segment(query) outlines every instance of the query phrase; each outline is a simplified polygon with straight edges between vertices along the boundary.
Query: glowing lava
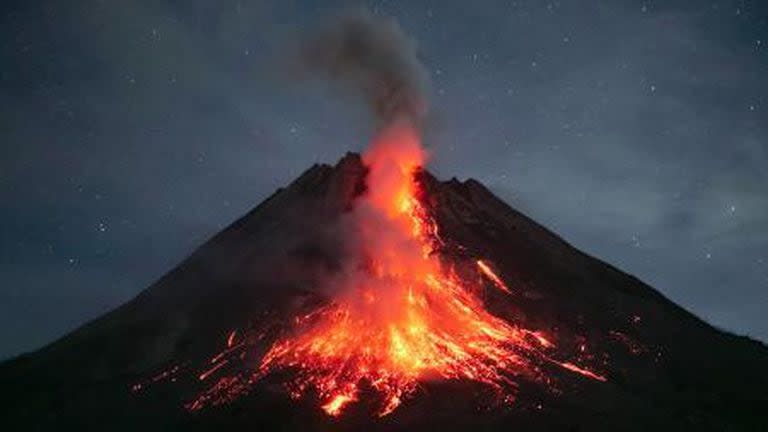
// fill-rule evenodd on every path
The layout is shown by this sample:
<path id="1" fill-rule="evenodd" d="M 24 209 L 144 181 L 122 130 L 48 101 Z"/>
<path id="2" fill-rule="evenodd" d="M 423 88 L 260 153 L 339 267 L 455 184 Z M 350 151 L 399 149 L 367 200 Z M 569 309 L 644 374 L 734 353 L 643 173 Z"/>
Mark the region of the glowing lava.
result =
<path id="1" fill-rule="evenodd" d="M 185 406 L 191 410 L 227 403 L 248 392 L 254 384 L 270 376 L 279 376 L 292 398 L 314 397 L 327 415 L 338 416 L 351 405 L 364 399 L 371 401 L 378 416 L 388 415 L 416 392 L 420 383 L 438 380 L 461 380 L 484 385 L 499 402 L 512 402 L 520 378 L 550 385 L 551 380 L 544 375 L 544 365 L 556 366 L 590 379 L 605 381 L 605 377 L 573 363 L 555 360 L 555 345 L 541 332 L 521 328 L 489 313 L 480 297 L 488 281 L 506 297 L 516 294 L 495 272 L 492 263 L 479 259 L 456 258 L 437 249 L 446 249 L 434 219 L 422 201 L 425 196 L 415 176 L 426 157 L 414 128 L 398 124 L 384 130 L 363 158 L 368 169 L 366 194 L 358 199 L 347 222 L 353 232 L 353 250 L 333 284 L 333 293 L 328 303 L 294 319 L 292 328 L 269 347 L 254 372 L 229 374 L 223 371 L 246 358 L 246 350 L 264 337 L 263 331 L 255 339 L 233 330 L 226 339 L 226 349 L 212 358 L 198 378 L 202 381 L 219 376 L 213 385 Z"/>
<path id="2" fill-rule="evenodd" d="M 501 290 L 509 294 L 512 294 L 512 292 L 508 287 L 504 281 L 497 275 L 485 261 L 481 260 L 476 261 L 478 267 L 482 273 L 486 276 Z"/>
<path id="3" fill-rule="evenodd" d="M 516 377 L 539 378 L 541 363 L 552 362 L 591 378 L 603 378 L 569 363 L 561 364 L 549 359 L 543 351 L 553 346 L 541 333 L 518 328 L 489 313 L 475 293 L 482 291 L 482 283 L 461 280 L 451 266 L 438 257 L 434 250 L 441 243 L 436 224 L 420 200 L 420 190 L 414 175 L 426 158 L 414 129 L 396 125 L 384 131 L 363 158 L 369 169 L 367 194 L 361 198 L 353 212 L 360 248 L 358 256 L 348 264 L 338 282 L 338 293 L 329 305 L 300 318 L 290 335 L 275 342 L 261 360 L 256 380 L 276 371 L 291 371 L 293 376 L 286 385 L 292 397 L 297 398 L 310 394 L 318 398 L 322 409 L 334 417 L 360 398 L 363 387 L 379 397 L 377 415 L 388 415 L 417 390 L 417 383 L 428 380 L 466 380 L 483 384 L 498 395 L 500 400 L 513 400 Z M 478 260 L 476 270 L 509 296 L 513 293 L 485 261 Z"/>

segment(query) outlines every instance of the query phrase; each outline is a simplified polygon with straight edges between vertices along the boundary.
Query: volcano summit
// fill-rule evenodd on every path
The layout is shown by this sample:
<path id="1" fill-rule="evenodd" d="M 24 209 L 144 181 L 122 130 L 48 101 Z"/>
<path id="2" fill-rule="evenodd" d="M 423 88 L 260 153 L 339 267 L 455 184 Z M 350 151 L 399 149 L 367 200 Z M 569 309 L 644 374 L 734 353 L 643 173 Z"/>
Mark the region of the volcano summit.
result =
<path id="1" fill-rule="evenodd" d="M 192 255 L 133 300 L 41 350 L 6 362 L 0 368 L 3 391 L 0 417 L 5 425 L 33 430 L 69 428 L 115 430 L 203 430 L 226 427 L 292 430 L 411 430 L 433 428 L 448 430 L 519 428 L 526 430 L 757 430 L 763 424 L 768 350 L 760 343 L 717 330 L 677 306 L 640 281 L 582 253 L 503 202 L 475 180 L 441 182 L 421 168 L 424 155 L 410 129 L 391 128 L 381 134 L 366 155 L 347 154 L 336 166 L 316 165 L 199 248 Z"/>

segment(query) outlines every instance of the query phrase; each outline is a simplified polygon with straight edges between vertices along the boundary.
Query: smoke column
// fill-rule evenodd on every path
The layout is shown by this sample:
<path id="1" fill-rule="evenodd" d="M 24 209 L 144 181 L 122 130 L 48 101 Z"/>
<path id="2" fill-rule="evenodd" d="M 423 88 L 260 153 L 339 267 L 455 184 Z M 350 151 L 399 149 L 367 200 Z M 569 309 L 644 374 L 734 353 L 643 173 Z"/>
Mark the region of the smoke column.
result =
<path id="1" fill-rule="evenodd" d="M 302 63 L 310 73 L 320 74 L 360 92 L 366 100 L 381 127 L 385 128 L 396 123 L 407 122 L 411 127 L 420 128 L 427 113 L 427 101 L 428 75 L 426 69 L 418 59 L 415 41 L 408 37 L 394 19 L 372 15 L 368 10 L 356 9 L 342 14 L 304 43 L 301 52 Z"/>
<path id="2" fill-rule="evenodd" d="M 407 35 L 393 18 L 375 15 L 364 9 L 359 8 L 344 11 L 314 34 L 310 35 L 301 46 L 300 57 L 306 71 L 316 76 L 324 77 L 360 94 L 364 98 L 376 120 L 378 128 L 370 146 L 363 155 L 363 160 L 368 169 L 366 194 L 359 199 L 352 214 L 344 237 L 352 251 L 341 281 L 331 287 L 332 291 L 355 295 L 356 287 L 362 284 L 383 289 L 380 278 L 372 278 L 368 271 L 361 272 L 358 261 L 389 262 L 396 257 L 401 261 L 397 266 L 418 262 L 422 252 L 421 247 L 411 236 L 411 219 L 404 215 L 401 207 L 414 193 L 412 174 L 426 162 L 427 154 L 421 143 L 421 127 L 427 115 L 427 101 L 428 77 L 427 70 L 418 58 L 415 41 Z"/>
<path id="3" fill-rule="evenodd" d="M 351 230 L 345 237 L 353 250 L 347 271 L 333 290 L 350 291 L 355 297 L 355 287 L 363 284 L 384 289 L 381 278 L 371 277 L 369 270 L 360 272 L 359 260 L 403 267 L 408 263 L 419 262 L 422 247 L 411 237 L 411 219 L 403 214 L 401 205 L 414 194 L 412 175 L 425 163 L 427 155 L 421 144 L 421 127 L 427 115 L 427 97 L 428 77 L 426 69 L 417 57 L 416 42 L 407 35 L 393 18 L 375 15 L 364 9 L 351 9 L 342 13 L 306 40 L 299 55 L 307 72 L 329 79 L 363 95 L 377 122 L 378 131 L 362 158 L 368 169 L 366 194 L 358 200 L 349 223 Z"/>

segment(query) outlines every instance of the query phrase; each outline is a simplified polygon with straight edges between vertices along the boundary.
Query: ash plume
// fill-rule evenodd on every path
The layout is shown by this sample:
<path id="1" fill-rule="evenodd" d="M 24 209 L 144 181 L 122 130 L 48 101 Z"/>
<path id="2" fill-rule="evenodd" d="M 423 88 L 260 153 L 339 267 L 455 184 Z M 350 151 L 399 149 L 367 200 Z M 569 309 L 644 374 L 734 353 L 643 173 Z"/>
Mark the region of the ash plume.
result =
<path id="1" fill-rule="evenodd" d="M 319 73 L 362 93 L 382 127 L 398 121 L 406 121 L 416 128 L 420 127 L 427 114 L 427 103 L 428 73 L 418 58 L 415 41 L 406 34 L 394 19 L 375 15 L 365 9 L 354 9 L 343 13 L 329 24 L 305 40 L 300 52 L 302 65 L 311 73 Z"/>

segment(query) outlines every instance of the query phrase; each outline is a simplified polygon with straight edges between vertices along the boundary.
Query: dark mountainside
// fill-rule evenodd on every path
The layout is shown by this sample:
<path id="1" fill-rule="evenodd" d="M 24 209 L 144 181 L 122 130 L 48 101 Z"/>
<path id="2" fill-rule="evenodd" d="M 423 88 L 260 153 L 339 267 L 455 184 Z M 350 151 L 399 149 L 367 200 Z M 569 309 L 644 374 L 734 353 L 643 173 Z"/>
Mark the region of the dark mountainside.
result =
<path id="1" fill-rule="evenodd" d="M 334 167 L 318 164 L 217 235 L 136 298 L 48 346 L 0 365 L 0 422 L 5 430 L 216 430 L 227 427 L 256 430 L 508 430 L 612 431 L 617 430 L 765 430 L 768 402 L 768 349 L 761 343 L 719 331 L 679 307 L 637 279 L 579 251 L 495 197 L 476 180 L 440 182 L 424 171 L 419 177 L 428 207 L 433 211 L 446 244 L 442 254 L 456 258 L 489 258 L 507 283 L 521 294 L 509 299 L 490 291 L 485 299 L 488 309 L 499 317 L 556 335 L 558 352 L 569 358 L 580 358 L 584 347 L 607 382 L 594 381 L 558 368 L 548 372 L 557 380 L 554 391 L 521 383 L 514 406 L 493 408 L 475 403 L 483 397 L 473 384 L 450 382 L 426 383 L 416 396 L 386 418 L 372 418 L 359 407 L 338 418 L 327 417 L 311 400 L 292 401 L 272 382 L 259 383 L 250 394 L 230 404 L 190 413 L 183 406 L 203 387 L 197 378 L 203 363 L 219 350 L 232 328 L 262 328 L 287 317 L 298 307 L 323 295 L 314 289 L 323 275 L 334 269 L 332 226 L 365 188 L 365 169 L 358 155 L 349 154 Z M 131 387 L 177 365 L 181 371 L 138 392 Z M 270 341 L 265 340 L 252 356 L 256 362 Z"/>

